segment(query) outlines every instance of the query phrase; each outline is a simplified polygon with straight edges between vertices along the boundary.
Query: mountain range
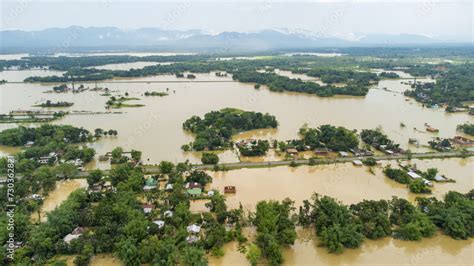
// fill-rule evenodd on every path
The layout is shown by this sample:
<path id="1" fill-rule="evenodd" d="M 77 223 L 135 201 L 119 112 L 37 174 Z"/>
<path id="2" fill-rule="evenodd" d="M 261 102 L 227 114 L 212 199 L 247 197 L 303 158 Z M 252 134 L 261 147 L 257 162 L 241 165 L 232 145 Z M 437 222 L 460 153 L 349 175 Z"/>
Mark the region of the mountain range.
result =
<path id="1" fill-rule="evenodd" d="M 167 30 L 156 28 L 143 28 L 132 30 L 125 30 L 114 27 L 86 27 L 73 26 L 66 28 L 53 28 L 37 31 L 7 30 L 0 31 L 0 53 L 17 52 L 46 51 L 65 52 L 89 50 L 139 49 L 170 51 L 187 51 L 192 52 L 205 51 L 220 52 L 285 50 L 292 49 L 307 49 L 323 47 L 394 46 L 445 45 L 453 43 L 420 35 L 406 34 L 395 35 L 383 34 L 373 34 L 361 36 L 355 40 L 349 40 L 333 37 L 320 37 L 308 32 L 269 29 L 256 32 L 224 32 L 217 34 L 209 34 L 200 30 Z"/>

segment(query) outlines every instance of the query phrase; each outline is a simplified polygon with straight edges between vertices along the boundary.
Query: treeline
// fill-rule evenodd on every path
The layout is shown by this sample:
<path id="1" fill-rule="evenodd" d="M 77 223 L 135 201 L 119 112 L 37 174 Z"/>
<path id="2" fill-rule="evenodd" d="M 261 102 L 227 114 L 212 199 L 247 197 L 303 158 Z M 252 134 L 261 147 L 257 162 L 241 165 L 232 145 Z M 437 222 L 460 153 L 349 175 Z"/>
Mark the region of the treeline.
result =
<path id="1" fill-rule="evenodd" d="M 464 123 L 466 124 L 461 124 L 457 126 L 457 130 L 463 132 L 465 134 L 469 135 L 474 136 L 474 124 L 468 123 Z"/>
<path id="2" fill-rule="evenodd" d="M 473 226 L 474 214 L 473 190 L 464 195 L 457 192 L 448 192 L 445 196 L 444 201 L 439 201 L 434 198 L 417 198 L 417 207 L 404 199 L 394 197 L 392 200 L 367 200 L 348 206 L 341 203 L 330 197 L 314 194 L 311 201 L 305 200 L 299 209 L 298 224 L 305 226 L 315 225 L 316 233 L 324 246 L 332 253 L 340 253 L 346 248 L 358 248 L 363 242 L 364 238 L 377 239 L 389 236 L 399 239 L 413 241 L 432 236 L 436 233 L 436 226 L 455 239 L 466 239 L 474 236 Z"/>
<path id="3" fill-rule="evenodd" d="M 188 150 L 191 148 L 197 151 L 223 149 L 229 147 L 231 136 L 239 132 L 262 128 L 276 128 L 278 123 L 275 117 L 271 115 L 258 112 L 252 112 L 229 108 L 218 111 L 213 111 L 205 114 L 203 118 L 196 116 L 191 117 L 183 123 L 183 129 L 188 131 L 196 135 L 196 139 L 192 142 L 190 146 L 185 145 L 184 150 Z"/>
<path id="4" fill-rule="evenodd" d="M 375 130 L 369 129 L 366 129 L 362 130 L 360 135 L 363 142 L 376 148 L 376 149 L 383 150 L 391 150 L 395 152 L 401 151 L 400 150 L 400 146 L 399 144 L 395 144 L 393 141 L 388 138 L 389 137 L 380 131 L 382 130 L 376 129 Z"/>
<path id="5" fill-rule="evenodd" d="M 463 103 L 467 101 L 474 101 L 474 64 L 470 63 L 465 64 L 441 66 L 433 70 L 437 73 L 436 83 L 432 83 L 429 87 L 424 84 L 414 84 L 414 89 L 405 93 L 408 96 L 413 97 L 418 101 L 432 105 L 435 104 L 447 104 L 451 107 L 460 107 L 464 105 Z"/>
<path id="6" fill-rule="evenodd" d="M 70 143 L 76 143 L 85 142 L 91 140 L 91 135 L 89 131 L 83 128 L 79 128 L 68 125 L 58 125 L 42 124 L 41 126 L 33 128 L 34 127 L 28 127 L 20 126 L 16 128 L 7 129 L 0 132 L 0 144 L 7 146 L 23 146 L 29 142 L 34 142 L 34 146 L 44 146 L 53 141 L 64 141 Z"/>
<path id="7" fill-rule="evenodd" d="M 296 148 L 299 149 L 305 146 L 309 146 L 311 149 L 320 148 L 326 148 L 335 151 L 347 151 L 358 147 L 359 141 L 357 136 L 356 131 L 348 129 L 344 127 L 338 127 L 330 125 L 323 125 L 317 128 L 311 128 L 304 126 L 298 131 L 302 138 L 303 143 L 296 145 Z"/>
<path id="8" fill-rule="evenodd" d="M 233 74 L 233 79 L 242 82 L 250 82 L 268 86 L 271 91 L 286 91 L 299 92 L 311 94 L 315 94 L 319 96 L 325 97 L 337 95 L 342 95 L 365 96 L 369 89 L 367 85 L 356 83 L 358 82 L 350 82 L 342 87 L 338 87 L 330 85 L 322 86 L 313 82 L 305 82 L 301 80 L 278 75 L 273 73 L 261 73 L 250 70 L 242 70 L 231 73 Z"/>
<path id="9" fill-rule="evenodd" d="M 339 83 L 347 83 L 352 82 L 357 84 L 364 85 L 368 86 L 372 81 L 378 81 L 377 74 L 369 72 L 363 72 L 348 70 L 335 69 L 321 68 L 307 69 L 302 68 L 293 72 L 300 73 L 308 75 L 308 76 L 320 78 L 323 82 L 328 84 Z"/>

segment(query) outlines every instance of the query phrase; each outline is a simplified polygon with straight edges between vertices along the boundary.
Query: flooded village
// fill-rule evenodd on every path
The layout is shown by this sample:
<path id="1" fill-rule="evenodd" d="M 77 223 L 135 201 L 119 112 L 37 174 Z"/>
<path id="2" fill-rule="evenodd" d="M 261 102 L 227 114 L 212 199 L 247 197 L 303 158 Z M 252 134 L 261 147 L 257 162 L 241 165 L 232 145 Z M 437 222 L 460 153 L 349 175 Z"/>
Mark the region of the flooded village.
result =
<path id="1" fill-rule="evenodd" d="M 17 182 L 32 182 L 26 193 L 34 193 L 25 200 L 26 223 L 35 228 L 47 228 L 66 212 L 74 222 L 66 226 L 67 231 L 54 239 L 64 247 L 55 249 L 54 255 L 36 258 L 73 265 L 86 256 L 89 265 L 131 265 L 117 249 L 105 244 L 84 255 L 87 241 L 100 241 L 108 234 L 98 230 L 116 230 L 114 234 L 138 234 L 145 241 L 139 243 L 140 250 L 149 245 L 158 248 L 149 252 L 165 252 L 160 249 L 172 236 L 180 239 L 179 248 L 209 247 L 200 257 L 211 265 L 246 265 L 258 263 L 272 263 L 269 254 L 249 262 L 250 253 L 258 244 L 263 230 L 258 223 L 259 212 L 266 208 L 262 203 L 279 204 L 273 212 L 285 209 L 285 198 L 292 201 L 287 213 L 294 243 L 281 245 L 281 265 L 351 265 L 384 264 L 390 259 L 405 264 L 445 264 L 468 265 L 473 258 L 473 237 L 453 237 L 441 224 L 432 225 L 431 233 L 415 239 L 397 237 L 397 230 L 404 225 L 393 223 L 385 237 L 361 239 L 355 247 L 345 243 L 342 251 L 328 252 L 326 239 L 320 236 L 313 223 L 303 223 L 305 207 L 317 212 L 317 198 L 325 196 L 335 199 L 335 205 L 348 212 L 364 201 L 394 204 L 400 198 L 418 215 L 430 216 L 427 206 L 440 208 L 447 194 L 454 191 L 471 203 L 474 180 L 474 137 L 458 125 L 474 123 L 468 107 L 464 112 L 447 112 L 441 106 L 429 106 L 404 93 L 415 89 L 417 82 L 435 82 L 436 78 L 428 76 L 416 77 L 404 72 L 399 78 L 382 78 L 370 86 L 365 96 L 339 95 L 324 97 L 301 92 L 272 90 L 271 85 L 235 80 L 232 74 L 221 71 L 178 75 L 166 74 L 137 77 L 75 82 L 78 91 L 72 89 L 72 83 L 22 82 L 29 77 L 55 75 L 55 70 L 2 70 L 0 79 L 9 81 L 0 86 L 0 132 L 0 156 L 16 156 L 22 172 L 17 173 Z M 270 75 L 306 83 L 325 84 L 321 79 L 276 68 Z M 147 62 L 101 66 L 97 69 L 129 70 L 133 68 L 152 66 Z M 31 254 L 30 244 L 36 249 L 40 242 L 31 239 L 16 243 L 16 248 Z M 243 117 L 254 122 L 246 128 L 228 124 Z M 224 124 L 226 129 L 235 128 L 212 140 L 215 128 Z M 116 219 L 130 220 L 130 224 L 118 225 Z M 59 84 L 65 84 L 65 91 L 53 91 Z M 120 238 L 127 250 L 134 244 Z M 46 106 L 41 103 L 57 103 L 64 106 Z M 374 67 L 369 73 L 383 73 Z M 135 253 L 147 256 L 145 250 Z"/>

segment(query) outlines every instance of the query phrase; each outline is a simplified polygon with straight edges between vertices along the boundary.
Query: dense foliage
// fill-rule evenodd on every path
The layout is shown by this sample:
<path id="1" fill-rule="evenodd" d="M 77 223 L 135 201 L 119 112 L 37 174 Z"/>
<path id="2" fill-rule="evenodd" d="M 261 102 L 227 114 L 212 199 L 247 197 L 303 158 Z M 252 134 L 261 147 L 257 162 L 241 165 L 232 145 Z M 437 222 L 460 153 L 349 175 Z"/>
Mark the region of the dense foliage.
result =
<path id="1" fill-rule="evenodd" d="M 232 135 L 239 132 L 262 128 L 276 128 L 278 124 L 275 117 L 271 115 L 258 112 L 251 112 L 228 108 L 217 111 L 213 111 L 205 114 L 203 119 L 195 115 L 183 123 L 183 128 L 195 134 L 196 138 L 192 144 L 192 148 L 199 151 L 204 150 L 211 150 L 222 149 L 230 146 L 230 140 Z"/>
<path id="2" fill-rule="evenodd" d="M 366 129 L 362 130 L 360 135 L 363 142 L 376 148 L 379 149 L 391 150 L 396 152 L 401 150 L 400 149 L 399 144 L 395 144 L 393 141 L 388 138 L 388 136 L 383 133 L 379 129 L 373 130 L 369 129 Z"/>
<path id="3" fill-rule="evenodd" d="M 337 127 L 330 125 L 322 125 L 321 127 L 315 128 L 302 127 L 299 132 L 303 139 L 304 144 L 308 146 L 312 149 L 320 147 L 325 147 L 332 150 L 337 151 L 347 151 L 351 149 L 357 148 L 359 141 L 357 136 L 355 132 L 343 127 Z"/>
<path id="4" fill-rule="evenodd" d="M 457 126 L 457 130 L 463 132 L 465 134 L 469 135 L 474 136 L 474 124 L 468 123 L 464 123 L 466 124 L 461 124 Z"/>

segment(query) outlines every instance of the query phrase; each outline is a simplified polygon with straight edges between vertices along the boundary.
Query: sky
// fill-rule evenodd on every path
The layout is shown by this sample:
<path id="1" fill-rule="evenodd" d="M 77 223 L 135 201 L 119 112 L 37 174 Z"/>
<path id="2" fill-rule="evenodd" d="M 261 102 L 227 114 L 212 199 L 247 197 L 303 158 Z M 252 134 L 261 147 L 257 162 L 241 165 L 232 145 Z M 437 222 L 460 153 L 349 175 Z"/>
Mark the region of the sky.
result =
<path id="1" fill-rule="evenodd" d="M 39 30 L 55 27 L 67 27 L 73 25 L 88 27 L 110 26 L 128 29 L 151 27 L 180 30 L 199 29 L 212 34 L 216 34 L 225 31 L 253 32 L 265 29 L 283 29 L 302 32 L 319 36 L 354 39 L 367 34 L 418 34 L 450 40 L 474 41 L 473 26 L 474 0 L 387 0 L 383 1 L 365 0 L 285 1 L 204 1 L 195 0 L 179 1 L 124 1 L 116 0 L 70 1 L 18 0 L 1 0 L 1 30 Z"/>

